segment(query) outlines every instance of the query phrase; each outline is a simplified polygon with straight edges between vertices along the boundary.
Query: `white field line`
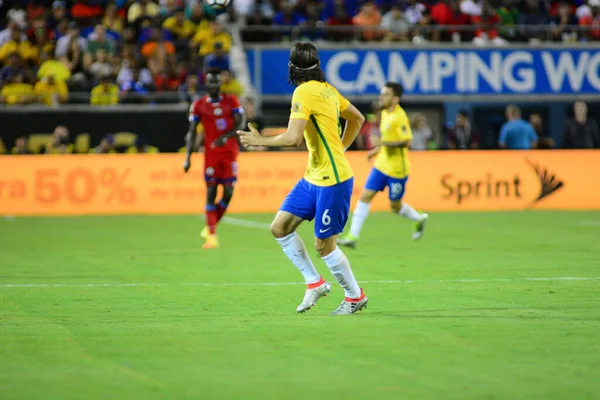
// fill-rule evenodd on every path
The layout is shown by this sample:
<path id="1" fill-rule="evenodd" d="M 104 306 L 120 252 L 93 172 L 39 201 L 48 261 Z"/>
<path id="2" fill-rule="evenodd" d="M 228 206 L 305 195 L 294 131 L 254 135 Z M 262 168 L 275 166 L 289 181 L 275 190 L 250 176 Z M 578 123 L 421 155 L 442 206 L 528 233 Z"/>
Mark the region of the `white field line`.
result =
<path id="1" fill-rule="evenodd" d="M 231 286 L 235 287 L 264 286 L 275 286 L 302 285 L 305 283 L 299 282 L 258 282 L 254 283 L 250 282 L 212 283 L 195 282 L 189 283 L 148 283 L 139 282 L 135 283 L 36 283 L 32 284 L 18 283 L 0 284 L 0 288 L 48 288 L 71 287 L 180 287 L 184 286 L 203 287 L 224 287 Z M 415 283 L 428 284 L 451 283 L 473 283 L 516 282 L 539 281 L 600 281 L 600 277 L 534 277 L 532 278 L 501 278 L 479 279 L 459 279 L 437 280 L 382 280 L 360 281 L 361 284 L 410 284 Z"/>
<path id="2" fill-rule="evenodd" d="M 581 221 L 580 220 L 579 225 L 586 226 L 595 226 L 600 227 L 600 220 L 591 220 L 587 221 Z"/>

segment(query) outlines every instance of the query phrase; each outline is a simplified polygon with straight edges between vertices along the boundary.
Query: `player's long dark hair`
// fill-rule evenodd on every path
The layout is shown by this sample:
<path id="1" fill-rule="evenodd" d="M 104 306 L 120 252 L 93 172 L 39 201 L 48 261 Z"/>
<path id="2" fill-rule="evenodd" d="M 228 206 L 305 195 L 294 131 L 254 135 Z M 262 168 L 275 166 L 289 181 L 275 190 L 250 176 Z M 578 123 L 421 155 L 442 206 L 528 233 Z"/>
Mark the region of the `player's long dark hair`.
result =
<path id="1" fill-rule="evenodd" d="M 290 54 L 288 82 L 294 86 L 298 86 L 303 82 L 307 82 L 313 80 L 321 82 L 325 82 L 325 75 L 320 66 L 320 62 L 318 52 L 315 46 L 307 42 L 298 42 L 292 47 Z"/>

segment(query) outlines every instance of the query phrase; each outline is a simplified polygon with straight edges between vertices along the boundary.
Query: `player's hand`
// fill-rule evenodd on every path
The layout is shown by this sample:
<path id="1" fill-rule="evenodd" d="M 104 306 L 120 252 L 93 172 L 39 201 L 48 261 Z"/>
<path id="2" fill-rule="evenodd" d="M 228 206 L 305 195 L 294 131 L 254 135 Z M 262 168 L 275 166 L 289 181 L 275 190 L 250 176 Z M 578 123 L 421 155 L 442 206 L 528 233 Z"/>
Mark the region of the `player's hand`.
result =
<path id="1" fill-rule="evenodd" d="M 379 152 L 379 150 L 380 149 L 376 148 L 369 151 L 367 157 L 368 161 L 372 161 L 371 160 L 376 157 Z"/>
<path id="2" fill-rule="evenodd" d="M 188 159 L 187 158 L 184 162 L 183 166 L 185 174 L 186 173 L 189 171 L 189 170 L 191 166 L 191 161 Z"/>
<path id="3" fill-rule="evenodd" d="M 217 147 L 221 147 L 224 146 L 227 140 L 227 138 L 220 136 L 212 142 L 210 147 L 213 149 Z"/>
<path id="4" fill-rule="evenodd" d="M 237 133 L 243 146 L 247 148 L 251 146 L 259 146 L 260 142 L 261 136 L 257 129 L 250 123 L 248 123 L 248 127 L 250 131 L 237 131 Z"/>

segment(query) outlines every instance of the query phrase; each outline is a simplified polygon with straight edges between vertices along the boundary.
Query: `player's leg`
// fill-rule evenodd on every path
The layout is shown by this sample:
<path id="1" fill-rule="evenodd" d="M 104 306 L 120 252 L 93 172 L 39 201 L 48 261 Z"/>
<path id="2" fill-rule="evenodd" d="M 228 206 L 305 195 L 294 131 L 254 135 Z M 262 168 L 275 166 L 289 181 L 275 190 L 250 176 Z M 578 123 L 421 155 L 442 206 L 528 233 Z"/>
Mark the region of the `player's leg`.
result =
<path id="1" fill-rule="evenodd" d="M 329 187 L 317 187 L 318 194 L 315 221 L 315 248 L 333 275 L 345 292 L 345 299 L 331 315 L 345 315 L 352 314 L 366 307 L 368 299 L 364 294 L 355 277 L 349 261 L 346 256 L 336 243 L 336 236 L 343 231 L 348 218 L 353 185 L 353 178 L 342 183 Z"/>
<path id="2" fill-rule="evenodd" d="M 206 242 L 203 246 L 203 248 L 215 248 L 219 247 L 218 241 L 216 236 L 217 214 L 217 207 L 215 203 L 217 194 L 218 185 L 215 182 L 209 181 L 207 182 L 206 199 L 206 225 L 208 229 L 208 234 L 206 237 Z M 202 234 L 204 237 L 204 232 Z"/>
<path id="3" fill-rule="evenodd" d="M 366 182 L 361 196 L 356 205 L 352 216 L 352 220 L 349 234 L 346 235 L 338 239 L 338 244 L 344 246 L 355 248 L 363 226 L 368 216 L 371 202 L 375 196 L 377 192 L 382 191 L 385 189 L 387 182 L 387 176 L 373 167 Z"/>
<path id="4" fill-rule="evenodd" d="M 234 185 L 237 179 L 237 162 L 235 158 L 231 159 L 226 159 L 226 158 L 222 160 L 221 166 L 222 164 L 221 172 L 222 176 L 221 181 L 223 188 L 223 195 L 221 199 L 217 205 L 217 212 L 218 222 L 223 217 L 232 198 L 234 190 Z"/>
<path id="5" fill-rule="evenodd" d="M 307 285 L 305 295 L 302 302 L 297 308 L 297 312 L 305 312 L 315 305 L 318 300 L 330 292 L 330 284 L 323 279 L 317 271 L 311 259 L 303 241 L 296 232 L 297 227 L 305 220 L 313 220 L 315 211 L 315 201 L 305 180 L 301 180 L 289 193 L 271 225 L 271 232 L 281 246 L 284 253 L 296 268 L 301 272 Z"/>
<path id="6" fill-rule="evenodd" d="M 222 183 L 223 191 L 222 197 L 217 204 L 217 222 L 219 222 L 224 215 L 233 196 L 234 190 L 233 182 L 226 182 Z"/>
<path id="7" fill-rule="evenodd" d="M 407 203 L 402 201 L 406 188 L 408 177 L 402 178 L 392 178 L 390 177 L 388 181 L 388 186 L 391 211 L 395 214 L 398 214 L 405 218 L 415 222 L 415 227 L 412 236 L 415 241 L 422 237 L 428 217 L 428 215 L 424 213 L 420 213 Z"/>

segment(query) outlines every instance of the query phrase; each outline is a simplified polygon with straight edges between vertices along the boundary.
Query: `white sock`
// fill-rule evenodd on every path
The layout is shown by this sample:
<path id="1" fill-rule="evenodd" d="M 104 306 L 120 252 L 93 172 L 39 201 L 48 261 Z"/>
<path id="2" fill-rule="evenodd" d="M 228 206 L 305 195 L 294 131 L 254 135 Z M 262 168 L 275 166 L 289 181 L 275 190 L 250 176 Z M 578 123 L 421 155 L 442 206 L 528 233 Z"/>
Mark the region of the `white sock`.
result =
<path id="1" fill-rule="evenodd" d="M 363 225 L 367 218 L 369 213 L 370 203 L 366 203 L 359 200 L 356 205 L 355 209 L 353 213 L 351 226 L 350 230 L 350 234 L 355 237 L 358 238 Z"/>
<path id="2" fill-rule="evenodd" d="M 412 208 L 409 204 L 405 203 L 403 203 L 401 209 L 399 213 L 403 217 L 413 221 L 420 221 L 421 217 L 421 214 Z"/>
<path id="3" fill-rule="evenodd" d="M 288 258 L 302 274 L 307 284 L 311 284 L 319 282 L 321 278 L 308 254 L 306 247 L 302 239 L 298 236 L 296 232 L 294 232 L 282 238 L 276 238 Z"/>
<path id="4" fill-rule="evenodd" d="M 348 260 L 344 253 L 337 246 L 334 251 L 328 255 L 322 258 L 331 272 L 345 292 L 346 297 L 354 299 L 360 298 L 361 294 L 360 288 L 355 278 Z"/>

